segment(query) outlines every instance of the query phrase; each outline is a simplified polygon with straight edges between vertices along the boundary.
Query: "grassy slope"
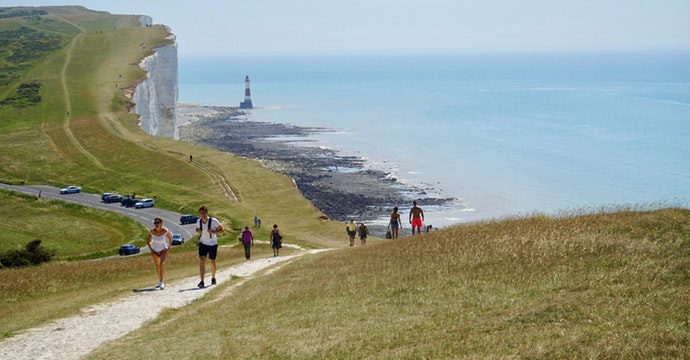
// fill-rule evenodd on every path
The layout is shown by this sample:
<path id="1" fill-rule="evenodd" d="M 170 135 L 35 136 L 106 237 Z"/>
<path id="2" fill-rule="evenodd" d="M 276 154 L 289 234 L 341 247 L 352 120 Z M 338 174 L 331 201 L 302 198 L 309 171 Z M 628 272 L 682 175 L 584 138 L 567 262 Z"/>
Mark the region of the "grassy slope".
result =
<path id="1" fill-rule="evenodd" d="M 396 242 L 371 241 L 370 245 L 305 258 L 275 273 L 244 284 L 241 291 L 225 293 L 226 283 L 211 291 L 208 301 L 197 302 L 184 309 L 171 311 L 136 333 L 101 349 L 94 358 L 154 358 L 166 353 L 178 358 L 352 358 L 535 357 L 558 358 L 587 357 L 683 357 L 689 350 L 690 214 L 686 209 L 575 216 L 558 219 L 537 217 L 462 226 Z M 319 212 L 299 195 L 289 178 L 267 172 L 255 162 L 198 146 L 145 135 L 137 126 L 135 117 L 126 112 L 119 87 L 132 86 L 142 75 L 135 63 L 150 52 L 150 45 L 164 43 L 165 28 L 131 28 L 136 19 L 62 8 L 53 10 L 63 25 L 53 29 L 79 28 L 66 47 L 25 74 L 25 79 L 41 79 L 44 100 L 39 106 L 19 110 L 0 108 L 0 180 L 21 183 L 80 184 L 93 193 L 112 190 L 157 196 L 160 206 L 189 213 L 204 202 L 220 217 L 237 228 L 258 213 L 267 225 L 277 221 L 287 234 L 286 241 L 325 247 L 341 245 L 341 225 L 316 221 Z M 0 271 L 0 334 L 4 335 L 76 312 L 86 305 L 125 294 L 152 281 L 153 269 L 147 256 L 98 262 L 56 263 L 31 269 Z M 0 201 L 6 216 L 0 217 L 0 230 L 21 229 L 22 220 L 10 214 L 43 210 L 69 222 L 70 218 L 33 199 L 19 200 L 11 197 L 11 208 Z M 168 267 L 170 281 L 197 273 L 193 247 L 176 248 Z M 220 253 L 221 266 L 243 261 L 240 249 L 229 249 Z M 269 255 L 270 249 L 260 248 L 254 256 Z M 236 236 L 230 233 L 221 240 L 229 244 Z M 229 186 L 237 200 L 225 193 Z M 194 153 L 194 163 L 186 161 Z M 23 230 L 13 230 L 18 238 Z"/>
<path id="2" fill-rule="evenodd" d="M 265 224 L 280 223 L 288 242 L 311 246 L 338 246 L 337 242 L 328 235 L 337 225 L 317 220 L 321 213 L 300 195 L 290 178 L 269 172 L 257 162 L 212 150 L 198 145 L 149 136 L 138 127 L 136 116 L 128 112 L 125 92 L 130 91 L 145 74 L 138 66 L 139 61 L 152 53 L 151 47 L 169 43 L 167 29 L 161 26 L 139 27 L 135 16 L 114 16 L 72 7 L 55 7 L 45 21 L 33 23 L 24 18 L 0 19 L 0 30 L 28 26 L 59 33 L 66 39 L 64 48 L 33 64 L 16 83 L 0 89 L 2 98 L 11 94 L 19 83 L 36 80 L 42 84 L 40 105 L 24 108 L 0 107 L 0 182 L 56 185 L 79 184 L 88 192 L 116 191 L 157 198 L 157 206 L 180 212 L 195 212 L 202 203 L 208 205 L 213 215 L 219 217 L 229 230 L 251 222 L 255 215 L 261 216 Z M 24 240 L 43 239 L 46 246 L 57 249 L 61 258 L 113 249 L 115 244 L 135 240 L 143 241 L 142 228 L 123 217 L 67 205 L 72 211 L 63 211 L 64 207 L 45 200 L 2 194 L 0 225 L 0 251 L 23 246 Z M 122 294 L 122 287 L 113 285 L 111 269 L 94 267 L 92 281 L 73 275 L 72 264 L 55 263 L 41 268 L 1 271 L 0 312 L 0 334 L 5 335 L 53 318 L 76 312 L 87 303 Z M 130 267 L 148 275 L 137 277 L 135 270 L 126 282 L 143 282 L 151 276 L 150 258 L 142 268 Z M 236 243 L 236 233 L 229 232 L 220 238 L 221 244 Z M 199 269 L 191 264 L 180 272 L 190 276 Z M 264 240 L 270 229 L 266 226 L 255 235 Z M 94 244 L 89 233 L 105 237 Z M 186 247 L 176 251 L 187 252 L 193 255 L 193 247 Z M 79 302 L 61 301 L 66 298 L 80 298 Z M 54 276 L 61 273 L 69 274 L 64 280 Z M 187 162 L 189 153 L 194 154 L 194 163 Z M 26 228 L 27 216 L 31 216 L 31 227 Z M 78 285 L 64 288 L 55 284 Z"/>
<path id="3" fill-rule="evenodd" d="M 319 255 L 242 285 L 241 291 L 224 294 L 222 286 L 210 295 L 222 301 L 205 301 L 168 313 L 142 329 L 102 348 L 91 359 L 144 358 L 169 355 L 180 358 L 295 359 L 482 358 L 684 358 L 690 353 L 690 210 L 668 210 L 645 212 L 628 212 L 555 218 L 535 217 L 466 225 L 419 236 Z"/>
<path id="4" fill-rule="evenodd" d="M 134 16 L 113 16 L 70 8 L 55 8 L 53 18 L 64 20 L 82 31 L 71 37 L 64 49 L 35 66 L 23 78 L 41 81 L 43 101 L 37 106 L 20 109 L 1 107 L 0 160 L 4 165 L 0 170 L 0 180 L 15 183 L 37 183 L 57 185 L 78 184 L 89 192 L 115 191 L 157 198 L 157 206 L 180 212 L 194 212 L 202 204 L 208 205 L 213 214 L 236 228 L 250 223 L 255 215 L 260 215 L 266 223 L 291 224 L 285 229 L 288 241 L 301 242 L 305 239 L 328 242 L 328 237 L 319 236 L 332 225 L 316 221 L 320 213 L 296 191 L 291 179 L 267 171 L 256 162 L 192 144 L 148 136 L 137 125 L 136 116 L 128 113 L 123 88 L 132 88 L 144 74 L 138 66 L 139 59 L 151 54 L 151 47 L 166 43 L 167 30 L 162 26 L 138 27 Z M 16 220 L 0 218 L 0 228 L 4 222 L 16 227 Z M 188 162 L 188 154 L 194 154 L 195 162 Z M 258 236 L 267 236 L 263 230 Z"/>

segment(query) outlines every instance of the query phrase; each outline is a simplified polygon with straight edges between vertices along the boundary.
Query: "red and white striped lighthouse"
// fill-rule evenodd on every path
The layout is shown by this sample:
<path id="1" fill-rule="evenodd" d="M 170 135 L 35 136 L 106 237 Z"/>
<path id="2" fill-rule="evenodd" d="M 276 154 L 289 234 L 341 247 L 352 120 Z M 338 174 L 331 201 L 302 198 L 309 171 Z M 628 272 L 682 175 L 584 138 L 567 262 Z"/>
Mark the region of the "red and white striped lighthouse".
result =
<path id="1" fill-rule="evenodd" d="M 252 109 L 253 105 L 251 100 L 250 87 L 250 80 L 248 74 L 245 78 L 245 94 L 244 101 L 240 103 L 240 109 Z"/>

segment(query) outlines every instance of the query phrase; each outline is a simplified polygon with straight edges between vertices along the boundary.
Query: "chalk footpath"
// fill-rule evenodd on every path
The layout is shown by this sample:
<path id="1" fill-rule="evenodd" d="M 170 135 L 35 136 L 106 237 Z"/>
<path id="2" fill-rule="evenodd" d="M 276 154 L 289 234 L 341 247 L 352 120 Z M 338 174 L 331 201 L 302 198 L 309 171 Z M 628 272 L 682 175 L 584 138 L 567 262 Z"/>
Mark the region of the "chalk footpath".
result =
<path id="1" fill-rule="evenodd" d="M 200 278 L 196 276 L 165 284 L 165 290 L 149 288 L 136 290 L 124 297 L 110 302 L 99 304 L 83 309 L 80 315 L 61 319 L 40 327 L 34 328 L 0 342 L 0 359 L 77 359 L 89 353 L 106 342 L 117 339 L 139 328 L 146 322 L 156 318 L 165 308 L 180 308 L 204 296 L 211 287 L 201 289 L 196 286 Z M 218 271 L 215 278 L 219 284 L 230 280 L 234 277 L 247 277 L 265 269 L 309 253 L 315 253 L 323 250 L 303 251 L 294 255 L 255 259 Z"/>

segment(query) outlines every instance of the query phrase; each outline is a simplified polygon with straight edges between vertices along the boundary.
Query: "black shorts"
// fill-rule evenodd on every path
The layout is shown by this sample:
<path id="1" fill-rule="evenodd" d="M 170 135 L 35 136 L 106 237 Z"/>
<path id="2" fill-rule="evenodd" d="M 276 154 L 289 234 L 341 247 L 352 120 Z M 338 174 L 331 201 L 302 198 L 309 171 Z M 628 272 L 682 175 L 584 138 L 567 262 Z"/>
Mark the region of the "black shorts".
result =
<path id="1" fill-rule="evenodd" d="M 212 246 L 201 243 L 199 243 L 199 257 L 204 257 L 208 256 L 209 259 L 214 260 L 216 259 L 217 253 L 218 245 L 212 245 Z"/>

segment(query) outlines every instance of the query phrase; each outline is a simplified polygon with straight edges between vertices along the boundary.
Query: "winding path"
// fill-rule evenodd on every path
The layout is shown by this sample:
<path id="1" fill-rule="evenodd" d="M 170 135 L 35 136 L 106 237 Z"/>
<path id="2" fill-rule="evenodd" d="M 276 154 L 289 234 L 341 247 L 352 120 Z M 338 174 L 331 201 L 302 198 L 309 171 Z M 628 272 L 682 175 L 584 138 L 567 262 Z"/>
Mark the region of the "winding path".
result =
<path id="1" fill-rule="evenodd" d="M 105 343 L 119 338 L 139 328 L 146 322 L 156 318 L 164 310 L 170 308 L 181 308 L 202 297 L 213 287 L 208 287 L 201 289 L 197 287 L 198 275 L 167 283 L 164 291 L 153 288 L 134 289 L 131 293 L 124 294 L 121 298 L 88 307 L 81 310 L 81 314 L 56 320 L 42 326 L 30 329 L 0 342 L 0 359 L 77 359 L 89 353 Z M 61 195 L 57 188 L 46 186 L 19 186 L 0 184 L 0 188 L 9 190 L 38 195 L 51 199 L 58 199 L 83 205 L 116 212 L 129 216 L 148 227 L 155 216 L 160 216 L 165 220 L 166 226 L 174 232 L 183 232 L 190 238 L 195 225 L 178 225 L 179 214 L 162 209 L 153 208 L 143 209 L 124 208 L 117 204 L 103 204 L 98 195 L 83 193 Z M 294 255 L 253 259 L 226 269 L 219 269 L 216 275 L 217 282 L 221 284 L 237 277 L 245 278 L 260 274 L 261 271 L 270 267 L 274 270 L 301 256 L 326 251 L 325 249 L 307 251 L 293 245 L 284 244 L 302 250 Z M 233 289 L 243 284 L 242 279 L 226 290 Z M 231 291 L 225 291 L 220 297 L 230 296 Z M 105 323 L 109 331 L 103 331 Z"/>
<path id="2" fill-rule="evenodd" d="M 146 322 L 156 318 L 166 308 L 180 308 L 204 296 L 213 286 L 201 289 L 195 286 L 199 278 L 195 276 L 166 284 L 165 291 L 152 288 L 135 289 L 132 293 L 115 300 L 82 309 L 81 314 L 57 320 L 45 325 L 29 330 L 0 342 L 0 359 L 77 359 L 89 353 L 105 343 L 119 338 L 139 328 Z M 325 250 L 309 250 L 294 255 L 255 259 L 217 272 L 216 277 L 219 285 L 236 277 L 250 277 L 269 267 L 281 266 L 298 257 Z M 243 281 L 239 281 L 227 290 L 241 286 Z M 232 291 L 225 291 L 222 296 L 228 296 Z M 108 331 L 103 331 L 105 325 Z"/>
<path id="3" fill-rule="evenodd" d="M 77 149 L 89 159 L 93 162 L 94 165 L 101 169 L 105 169 L 102 163 L 82 145 L 70 129 L 71 117 L 71 102 L 68 89 L 66 72 L 71 62 L 73 49 L 77 41 L 83 41 L 83 32 L 74 37 L 67 52 L 65 62 L 61 72 L 61 81 L 63 86 L 65 99 L 66 111 L 66 117 L 63 128 L 70 140 Z"/>

